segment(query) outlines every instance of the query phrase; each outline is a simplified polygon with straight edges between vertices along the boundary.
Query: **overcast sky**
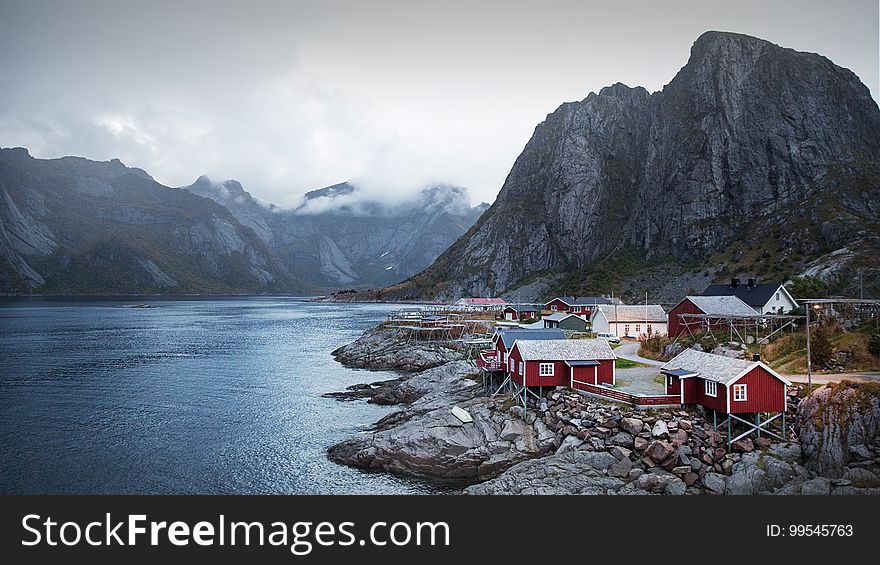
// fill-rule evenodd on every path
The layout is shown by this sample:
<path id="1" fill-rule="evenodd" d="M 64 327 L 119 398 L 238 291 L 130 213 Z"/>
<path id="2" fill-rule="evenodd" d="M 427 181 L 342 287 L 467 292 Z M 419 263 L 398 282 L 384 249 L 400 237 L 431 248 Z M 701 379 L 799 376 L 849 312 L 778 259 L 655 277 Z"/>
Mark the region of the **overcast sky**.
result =
<path id="1" fill-rule="evenodd" d="M 37 157 L 76 155 L 102 160 L 118 157 L 128 165 L 144 168 L 164 185 L 187 185 L 204 172 L 216 179 L 236 178 L 257 197 L 283 204 L 293 203 L 303 192 L 352 178 L 385 195 L 405 194 L 428 182 L 441 181 L 469 187 L 473 201 L 492 201 L 535 126 L 564 101 L 579 100 L 615 81 L 659 91 L 686 62 L 691 44 L 704 30 L 717 29 L 754 35 L 797 50 L 817 52 L 856 72 L 878 100 L 878 1 L 592 1 L 471 2 L 367 1 L 84 1 L 0 0 L 0 146 L 26 146 Z"/>

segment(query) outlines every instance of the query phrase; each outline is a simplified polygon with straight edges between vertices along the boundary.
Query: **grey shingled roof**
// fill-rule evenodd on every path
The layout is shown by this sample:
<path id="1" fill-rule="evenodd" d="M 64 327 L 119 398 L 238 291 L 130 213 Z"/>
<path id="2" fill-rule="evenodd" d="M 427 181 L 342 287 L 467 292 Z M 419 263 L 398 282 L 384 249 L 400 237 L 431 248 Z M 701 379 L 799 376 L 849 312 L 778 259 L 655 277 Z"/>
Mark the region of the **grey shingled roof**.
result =
<path id="1" fill-rule="evenodd" d="M 542 317 L 542 320 L 556 321 L 559 322 L 570 317 L 579 317 L 573 313 L 563 312 L 559 312 L 553 314 L 547 315 Z"/>
<path id="2" fill-rule="evenodd" d="M 671 360 L 661 366 L 661 371 L 668 371 L 682 369 L 694 373 L 700 378 L 724 384 L 728 384 L 733 380 L 756 366 L 761 365 L 771 373 L 787 384 L 790 383 L 764 364 L 754 361 L 750 361 L 702 352 L 692 349 L 687 349 Z"/>
<path id="3" fill-rule="evenodd" d="M 687 299 L 695 305 L 706 314 L 710 315 L 748 317 L 754 317 L 759 316 L 753 308 L 735 296 L 687 296 Z"/>
<path id="4" fill-rule="evenodd" d="M 539 312 L 543 309 L 541 305 L 523 304 L 508 304 L 504 309 L 512 309 L 518 312 Z"/>
<path id="5" fill-rule="evenodd" d="M 619 322 L 643 322 L 647 319 L 648 322 L 667 323 L 667 314 L 660 305 L 641 305 L 620 305 L 616 306 L 610 305 L 601 305 L 596 309 L 602 311 L 606 318 L 611 322 L 615 322 L 615 313 Z"/>
<path id="6" fill-rule="evenodd" d="M 563 340 L 567 338 L 561 329 L 551 328 L 553 329 L 538 328 L 540 329 L 519 329 L 499 330 L 500 336 L 508 352 L 517 340 Z"/>
<path id="7" fill-rule="evenodd" d="M 517 341 L 516 346 L 520 352 L 523 360 L 572 361 L 598 359 L 617 359 L 607 341 L 603 339 L 573 339 L 571 340 L 555 340 Z"/>

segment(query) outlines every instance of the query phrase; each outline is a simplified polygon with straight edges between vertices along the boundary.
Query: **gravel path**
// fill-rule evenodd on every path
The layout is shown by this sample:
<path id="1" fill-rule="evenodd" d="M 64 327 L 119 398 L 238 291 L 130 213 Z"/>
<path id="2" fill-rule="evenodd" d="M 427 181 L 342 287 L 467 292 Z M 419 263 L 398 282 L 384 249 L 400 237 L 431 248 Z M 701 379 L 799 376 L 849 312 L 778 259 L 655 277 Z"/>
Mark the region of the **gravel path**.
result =
<path id="1" fill-rule="evenodd" d="M 628 369 L 618 369 L 616 372 L 616 384 L 615 389 L 633 394 L 642 395 L 659 395 L 665 393 L 665 386 L 653 381 L 660 374 L 656 367 L 639 367 Z"/>

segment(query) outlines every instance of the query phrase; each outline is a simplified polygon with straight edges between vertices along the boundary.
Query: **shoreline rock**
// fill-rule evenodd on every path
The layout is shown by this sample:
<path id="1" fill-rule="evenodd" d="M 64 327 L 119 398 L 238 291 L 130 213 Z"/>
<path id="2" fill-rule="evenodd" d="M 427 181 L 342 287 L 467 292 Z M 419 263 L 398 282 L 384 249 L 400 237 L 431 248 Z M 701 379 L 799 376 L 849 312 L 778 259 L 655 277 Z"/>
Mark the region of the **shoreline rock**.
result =
<path id="1" fill-rule="evenodd" d="M 397 370 L 411 372 L 421 371 L 466 358 L 464 352 L 449 344 L 413 340 L 407 343 L 404 330 L 390 327 L 386 324 L 381 324 L 368 330 L 355 341 L 334 350 L 331 354 L 338 362 L 348 367 L 375 370 Z"/>

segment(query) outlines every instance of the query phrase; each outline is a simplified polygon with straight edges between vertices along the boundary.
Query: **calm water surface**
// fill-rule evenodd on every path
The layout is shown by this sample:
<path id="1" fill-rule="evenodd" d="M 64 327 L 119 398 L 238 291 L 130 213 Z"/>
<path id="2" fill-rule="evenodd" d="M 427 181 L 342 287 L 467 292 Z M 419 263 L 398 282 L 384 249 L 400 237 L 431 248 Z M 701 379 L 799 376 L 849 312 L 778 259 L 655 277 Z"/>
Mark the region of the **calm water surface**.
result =
<path id="1" fill-rule="evenodd" d="M 350 384 L 392 378 L 394 374 L 346 369 L 332 359 L 330 352 L 385 317 L 394 305 L 351 305 L 316 303 L 294 298 L 239 298 L 202 300 L 148 300 L 152 308 L 129 308 L 143 300 L 4 300 L 0 308 L 0 493 L 318 493 L 408 493 L 432 491 L 426 484 L 375 473 L 366 473 L 331 463 L 325 456 L 326 447 L 362 431 L 390 410 L 386 407 L 321 398 L 322 393 L 341 390 Z"/>

